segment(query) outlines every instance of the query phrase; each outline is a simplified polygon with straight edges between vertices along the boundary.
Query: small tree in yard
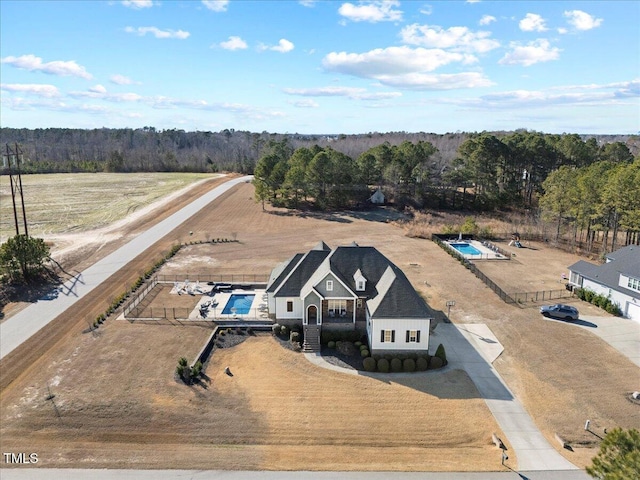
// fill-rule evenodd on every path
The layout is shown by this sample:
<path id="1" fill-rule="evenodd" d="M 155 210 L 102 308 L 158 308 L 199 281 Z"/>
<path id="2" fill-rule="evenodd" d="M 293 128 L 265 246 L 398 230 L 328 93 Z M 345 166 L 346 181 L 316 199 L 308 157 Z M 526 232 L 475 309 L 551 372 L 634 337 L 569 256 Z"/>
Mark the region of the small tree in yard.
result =
<path id="1" fill-rule="evenodd" d="M 623 480 L 635 478 L 640 478 L 640 431 L 634 429 L 626 430 L 619 428 L 615 428 L 607 433 L 601 444 L 599 453 L 593 458 L 591 466 L 587 466 L 586 470 L 589 475 L 594 478 L 604 480 Z"/>
<path id="2" fill-rule="evenodd" d="M 23 280 L 28 282 L 37 274 L 41 272 L 44 268 L 44 261 L 49 255 L 49 249 L 43 239 L 30 237 L 24 234 L 20 234 L 8 239 L 5 243 L 0 246 L 0 273 L 7 276 L 10 281 Z"/>
<path id="3" fill-rule="evenodd" d="M 185 357 L 181 357 L 178 362 L 178 365 L 176 369 L 176 372 L 181 379 L 185 382 L 189 381 L 191 371 L 190 370 L 187 359 Z"/>
<path id="4" fill-rule="evenodd" d="M 445 365 L 447 364 L 445 348 L 444 348 L 443 344 L 439 344 L 437 348 L 435 353 L 435 357 L 437 357 L 441 359 L 442 360 L 442 364 Z"/>

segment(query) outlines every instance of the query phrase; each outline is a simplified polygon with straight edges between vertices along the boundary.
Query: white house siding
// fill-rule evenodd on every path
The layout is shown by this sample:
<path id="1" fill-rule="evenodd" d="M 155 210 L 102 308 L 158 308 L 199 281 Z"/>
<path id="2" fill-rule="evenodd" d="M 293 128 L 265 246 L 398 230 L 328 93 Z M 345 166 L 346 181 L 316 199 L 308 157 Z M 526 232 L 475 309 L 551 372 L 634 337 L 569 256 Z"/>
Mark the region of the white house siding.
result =
<path id="1" fill-rule="evenodd" d="M 275 298 L 276 316 L 277 319 L 301 319 L 303 314 L 302 307 L 302 301 L 298 298 L 294 298 L 278 297 Z M 287 301 L 293 301 L 293 312 L 287 312 Z"/>
<path id="2" fill-rule="evenodd" d="M 630 296 L 605 286 L 599 284 L 587 279 L 583 279 L 583 288 L 591 290 L 598 294 L 604 295 L 604 296 L 609 298 L 614 303 L 618 304 L 624 315 L 635 319 L 635 313 L 633 318 L 629 312 L 629 304 L 632 304 L 631 308 L 632 314 L 634 309 L 633 304 L 640 303 L 637 299 L 634 303 L 634 298 Z"/>
<path id="3" fill-rule="evenodd" d="M 378 319 L 374 318 L 370 320 L 370 327 L 368 327 L 368 335 L 370 348 L 372 353 L 381 353 L 387 351 L 402 351 L 406 352 L 415 351 L 428 351 L 429 343 L 429 333 L 430 319 Z M 420 342 L 406 342 L 406 330 L 413 330 L 420 331 Z M 381 342 L 381 331 L 390 330 L 395 331 L 395 342 Z"/>

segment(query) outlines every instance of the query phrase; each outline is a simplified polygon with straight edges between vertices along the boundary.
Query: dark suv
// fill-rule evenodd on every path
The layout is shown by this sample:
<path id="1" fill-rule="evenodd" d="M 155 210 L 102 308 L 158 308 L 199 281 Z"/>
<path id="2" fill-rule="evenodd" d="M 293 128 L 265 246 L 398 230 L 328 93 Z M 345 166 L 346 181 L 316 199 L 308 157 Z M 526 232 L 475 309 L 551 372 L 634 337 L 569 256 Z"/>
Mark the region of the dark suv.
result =
<path id="1" fill-rule="evenodd" d="M 554 304 L 556 305 L 542 306 L 540 309 L 541 314 L 546 317 L 550 317 L 568 320 L 578 320 L 579 316 L 579 312 L 575 307 L 567 305 L 559 304 Z"/>

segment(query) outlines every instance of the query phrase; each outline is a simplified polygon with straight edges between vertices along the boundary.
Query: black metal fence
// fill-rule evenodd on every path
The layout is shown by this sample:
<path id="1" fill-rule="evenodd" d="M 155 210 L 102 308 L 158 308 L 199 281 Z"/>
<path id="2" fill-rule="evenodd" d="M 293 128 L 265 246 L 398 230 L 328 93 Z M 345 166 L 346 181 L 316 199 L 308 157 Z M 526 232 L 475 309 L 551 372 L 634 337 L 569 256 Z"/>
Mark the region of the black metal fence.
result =
<path id="1" fill-rule="evenodd" d="M 573 296 L 573 292 L 566 289 L 560 290 L 549 290 L 533 292 L 517 293 L 510 293 L 511 296 L 516 302 L 521 304 L 531 302 L 533 303 L 565 298 L 569 298 Z"/>
<path id="2" fill-rule="evenodd" d="M 135 296 L 124 306 L 123 311 L 124 317 L 127 318 L 132 310 L 134 310 L 143 300 L 150 291 L 157 285 L 158 281 L 157 276 L 153 276 L 148 283 L 147 282 L 143 288 L 135 292 Z"/>

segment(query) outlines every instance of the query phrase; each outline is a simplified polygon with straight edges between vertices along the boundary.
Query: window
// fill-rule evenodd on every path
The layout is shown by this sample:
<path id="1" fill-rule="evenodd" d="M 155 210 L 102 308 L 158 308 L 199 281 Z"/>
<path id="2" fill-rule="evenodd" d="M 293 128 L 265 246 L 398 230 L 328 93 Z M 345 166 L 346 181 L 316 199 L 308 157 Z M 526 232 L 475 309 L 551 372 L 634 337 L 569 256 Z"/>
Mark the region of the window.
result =
<path id="1" fill-rule="evenodd" d="M 328 300 L 328 312 L 330 317 L 345 317 L 347 313 L 347 300 Z"/>
<path id="2" fill-rule="evenodd" d="M 365 289 L 365 281 L 363 280 L 358 280 L 357 284 L 356 285 L 356 290 L 359 291 L 364 291 Z"/>
<path id="3" fill-rule="evenodd" d="M 326 290 L 329 291 L 333 291 L 333 281 L 331 280 L 327 280 L 326 283 Z"/>
<path id="4" fill-rule="evenodd" d="M 420 341 L 420 331 L 412 330 L 407 330 L 406 333 L 406 343 L 419 343 Z"/>
<path id="5" fill-rule="evenodd" d="M 386 343 L 391 342 L 391 343 L 395 342 L 395 330 L 381 330 L 381 342 L 383 343 L 388 342 Z"/>
<path id="6" fill-rule="evenodd" d="M 356 303 L 357 307 L 358 308 L 362 308 L 363 304 L 363 300 L 359 298 Z"/>
<path id="7" fill-rule="evenodd" d="M 640 291 L 640 280 L 633 278 L 629 278 L 628 281 L 628 288 L 638 291 Z"/>
<path id="8" fill-rule="evenodd" d="M 289 312 L 293 312 L 293 301 L 287 301 L 286 307 L 287 307 L 286 311 Z"/>

